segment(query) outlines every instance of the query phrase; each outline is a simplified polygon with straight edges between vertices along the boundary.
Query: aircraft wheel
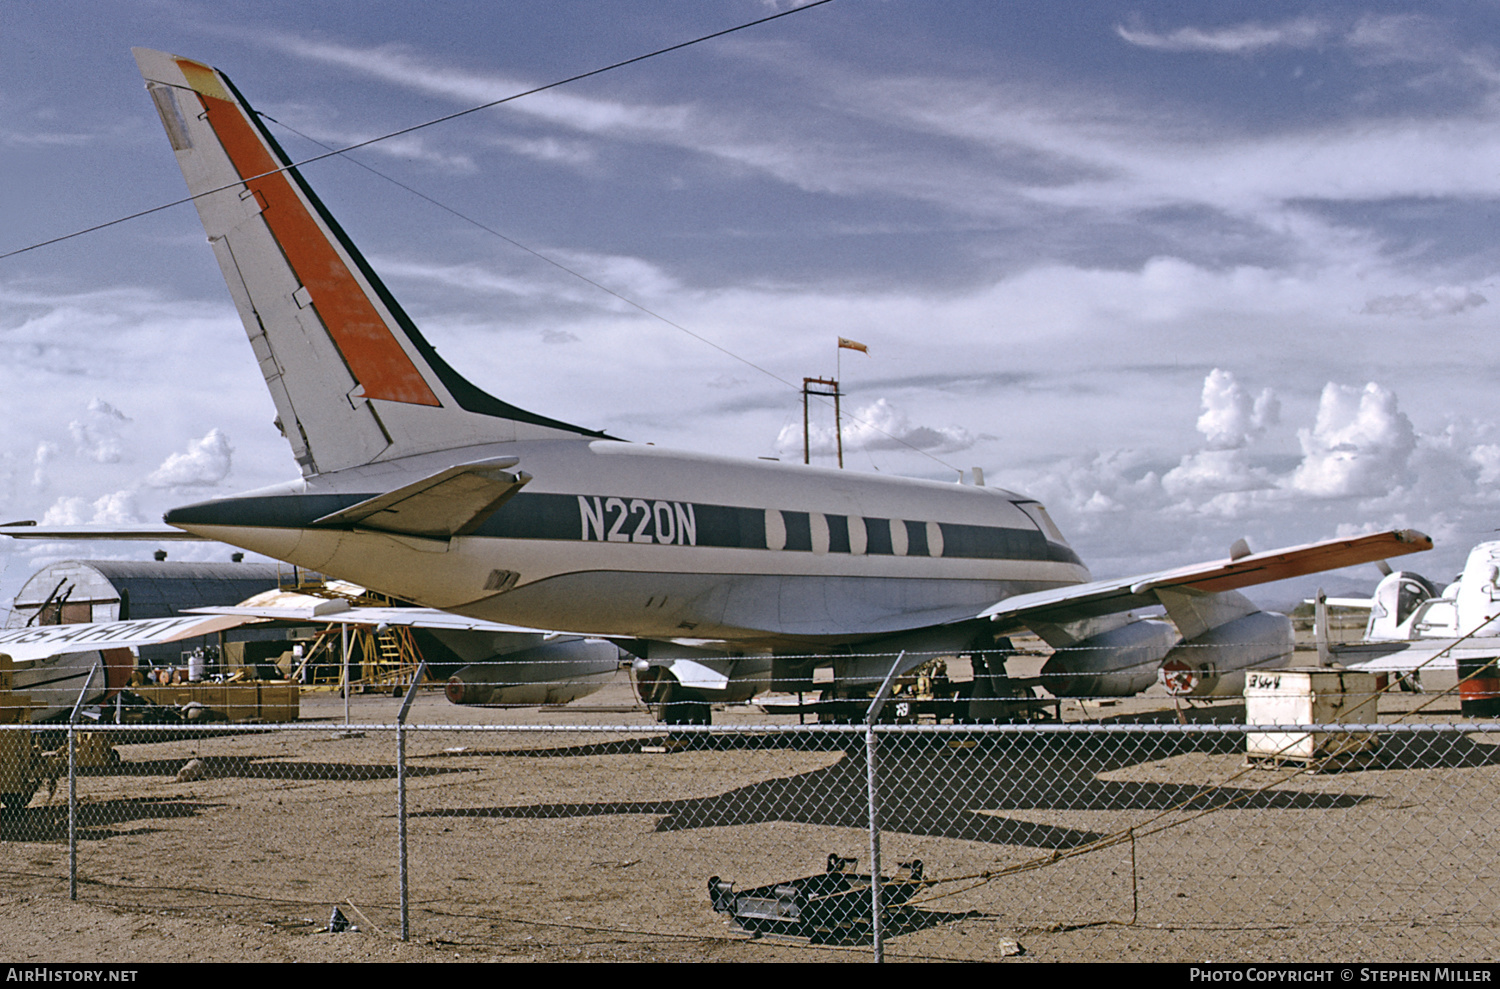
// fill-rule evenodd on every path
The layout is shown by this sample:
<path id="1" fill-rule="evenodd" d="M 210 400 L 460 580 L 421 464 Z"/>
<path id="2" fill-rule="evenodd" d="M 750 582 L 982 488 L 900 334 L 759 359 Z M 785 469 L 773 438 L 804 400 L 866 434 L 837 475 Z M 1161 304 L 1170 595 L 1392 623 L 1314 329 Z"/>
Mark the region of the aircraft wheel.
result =
<path id="1" fill-rule="evenodd" d="M 708 725 L 712 723 L 712 708 L 710 702 L 695 691 L 683 687 L 670 672 L 660 667 L 651 667 L 636 674 L 635 680 L 638 694 L 659 722 L 669 725 Z"/>
<path id="2" fill-rule="evenodd" d="M 708 725 L 712 723 L 712 709 L 709 702 L 674 684 L 663 704 L 663 721 L 668 724 L 677 725 Z"/>

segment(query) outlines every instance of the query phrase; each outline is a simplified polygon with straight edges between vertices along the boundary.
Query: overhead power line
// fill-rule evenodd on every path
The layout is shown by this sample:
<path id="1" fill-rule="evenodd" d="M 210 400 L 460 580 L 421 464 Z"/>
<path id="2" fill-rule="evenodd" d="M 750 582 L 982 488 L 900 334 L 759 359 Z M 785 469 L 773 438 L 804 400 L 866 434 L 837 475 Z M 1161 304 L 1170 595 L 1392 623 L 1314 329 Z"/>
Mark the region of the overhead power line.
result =
<path id="1" fill-rule="evenodd" d="M 165 210 L 231 188 L 236 188 L 248 181 L 283 172 L 446 122 L 483 110 L 608 72 L 824 5 L 833 0 L 813 0 L 813 2 L 634 57 L 432 119 L 341 148 L 332 150 L 255 176 L 247 176 L 241 181 L 136 212 L 0 254 L 1 260 L 75 238 Z"/>

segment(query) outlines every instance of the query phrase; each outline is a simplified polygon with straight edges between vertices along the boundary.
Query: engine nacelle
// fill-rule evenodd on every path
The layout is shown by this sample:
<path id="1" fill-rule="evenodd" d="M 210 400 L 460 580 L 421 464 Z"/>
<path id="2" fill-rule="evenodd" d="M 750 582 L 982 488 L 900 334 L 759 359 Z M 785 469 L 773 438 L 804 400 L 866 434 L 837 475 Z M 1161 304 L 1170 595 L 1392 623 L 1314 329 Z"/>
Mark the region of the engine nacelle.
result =
<path id="1" fill-rule="evenodd" d="M 772 678 L 772 658 L 767 655 L 731 656 L 678 643 L 664 642 L 641 642 L 634 647 L 638 656 L 631 667 L 637 694 L 659 720 L 672 724 L 708 724 L 711 720 L 711 704 L 747 701 L 768 689 Z"/>
<path id="2" fill-rule="evenodd" d="M 1161 662 L 1179 640 L 1177 630 L 1171 623 L 1152 619 L 1140 619 L 1079 641 L 1072 645 L 1057 648 L 1041 670 L 1042 686 L 1056 697 L 1074 697 L 1130 696 L 1155 683 Z"/>
<path id="3" fill-rule="evenodd" d="M 631 666 L 637 689 L 644 703 L 653 704 L 660 700 L 652 692 L 674 685 L 679 696 L 687 692 L 694 698 L 717 703 L 744 702 L 767 690 L 771 680 L 772 661 L 768 655 L 732 656 L 671 643 L 653 643 L 649 657 L 637 658 Z"/>
<path id="4" fill-rule="evenodd" d="M 461 668 L 448 680 L 445 692 L 449 701 L 455 704 L 532 705 L 566 703 L 597 691 L 612 679 L 619 667 L 620 651 L 612 643 L 597 639 L 573 638 L 499 656 Z"/>
<path id="5" fill-rule="evenodd" d="M 1243 694 L 1246 669 L 1283 666 L 1293 656 L 1294 638 L 1291 623 L 1287 616 L 1273 612 L 1257 611 L 1206 631 L 1192 640 L 1184 641 L 1168 653 L 1160 666 L 1160 679 L 1169 692 L 1178 696 L 1230 696 Z"/>

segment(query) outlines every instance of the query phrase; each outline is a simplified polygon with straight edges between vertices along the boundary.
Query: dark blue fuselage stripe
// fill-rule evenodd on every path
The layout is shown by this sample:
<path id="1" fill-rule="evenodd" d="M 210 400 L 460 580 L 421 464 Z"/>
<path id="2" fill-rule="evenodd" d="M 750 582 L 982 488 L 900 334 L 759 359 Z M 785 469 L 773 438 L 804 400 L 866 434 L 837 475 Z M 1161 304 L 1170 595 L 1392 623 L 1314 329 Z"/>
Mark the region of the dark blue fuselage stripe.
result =
<path id="1" fill-rule="evenodd" d="M 766 549 L 765 510 L 758 508 L 524 492 L 510 499 L 471 535 L 498 538 L 583 541 L 608 539 L 610 528 L 626 540 L 636 534 L 635 542 L 655 542 L 659 525 L 663 542 L 722 548 Z M 206 525 L 284 528 L 308 528 L 316 520 L 377 496 L 372 494 L 289 495 L 223 499 L 172 509 L 164 518 L 168 524 L 183 526 Z M 941 522 L 942 558 L 1036 560 L 1082 565 L 1070 547 L 1048 541 L 1039 530 Z M 863 525 L 868 555 L 894 555 L 889 519 L 827 515 L 830 553 L 850 553 L 850 526 Z M 782 511 L 786 532 L 785 551 L 812 551 L 809 512 Z M 907 556 L 926 556 L 930 552 L 925 521 L 901 520 L 907 533 Z M 603 506 L 610 501 L 638 506 L 622 521 Z M 596 503 L 607 525 L 591 526 L 582 505 Z M 690 537 L 685 524 L 689 510 L 694 527 Z"/>

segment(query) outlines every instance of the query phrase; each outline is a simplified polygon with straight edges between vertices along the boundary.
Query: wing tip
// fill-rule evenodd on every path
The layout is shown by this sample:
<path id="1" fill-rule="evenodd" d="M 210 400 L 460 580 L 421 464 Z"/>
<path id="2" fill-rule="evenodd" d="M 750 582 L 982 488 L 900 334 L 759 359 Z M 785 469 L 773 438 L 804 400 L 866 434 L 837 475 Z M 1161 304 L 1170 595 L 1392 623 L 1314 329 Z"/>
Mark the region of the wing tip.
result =
<path id="1" fill-rule="evenodd" d="M 1420 531 L 1413 529 L 1398 529 L 1391 533 L 1398 542 L 1413 545 L 1411 552 L 1425 551 L 1434 547 L 1434 541 L 1430 536 Z"/>

